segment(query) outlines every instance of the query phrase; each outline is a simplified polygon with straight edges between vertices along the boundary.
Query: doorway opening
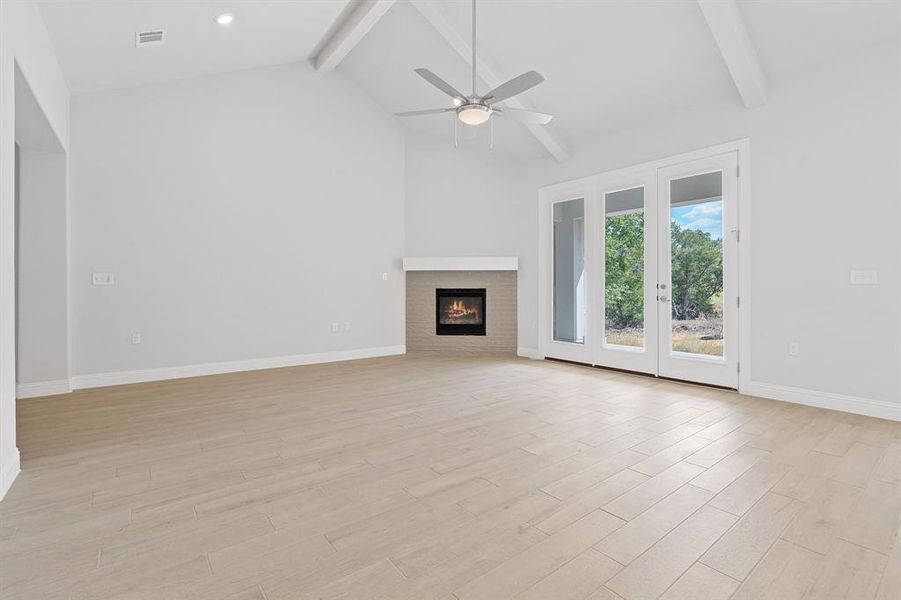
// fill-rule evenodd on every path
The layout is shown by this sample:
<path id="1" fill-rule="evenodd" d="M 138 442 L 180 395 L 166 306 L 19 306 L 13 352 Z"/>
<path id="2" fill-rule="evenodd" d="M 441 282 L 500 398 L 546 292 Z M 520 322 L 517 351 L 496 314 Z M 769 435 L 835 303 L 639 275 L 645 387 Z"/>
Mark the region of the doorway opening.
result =
<path id="1" fill-rule="evenodd" d="M 68 222 L 67 159 L 64 149 L 32 91 L 24 74 L 16 64 L 14 81 L 15 89 L 15 227 L 14 231 L 16 393 L 17 399 L 70 392 L 69 318 L 68 313 Z"/>

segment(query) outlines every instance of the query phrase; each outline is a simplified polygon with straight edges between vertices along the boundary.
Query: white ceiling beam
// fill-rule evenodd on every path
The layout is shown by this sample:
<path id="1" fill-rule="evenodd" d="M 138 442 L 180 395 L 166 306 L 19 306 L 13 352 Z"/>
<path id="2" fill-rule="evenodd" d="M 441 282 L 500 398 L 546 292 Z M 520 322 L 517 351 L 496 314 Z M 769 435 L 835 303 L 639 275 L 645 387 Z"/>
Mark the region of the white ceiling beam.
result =
<path id="1" fill-rule="evenodd" d="M 449 24 L 436 7 L 437 3 L 424 0 L 410 0 L 411 4 L 421 13 L 454 50 L 462 57 L 466 64 L 472 67 L 472 47 L 470 42 L 466 40 Z M 555 158 L 562 163 L 569 157 L 568 151 L 549 125 L 524 124 L 527 128 L 538 141 Z M 492 89 L 507 81 L 497 75 L 495 70 L 485 63 L 483 52 L 479 51 L 480 56 L 476 58 L 478 76 Z M 530 106 L 523 102 L 521 96 L 505 100 L 504 104 L 512 108 L 528 110 L 533 110 Z"/>
<path id="2" fill-rule="evenodd" d="M 360 0 L 354 8 L 332 34 L 315 58 L 314 63 L 316 69 L 325 72 L 334 70 L 340 63 L 394 4 L 396 0 Z"/>
<path id="3" fill-rule="evenodd" d="M 744 104 L 748 109 L 764 105 L 767 100 L 767 80 L 753 43 L 750 38 L 735 0 L 698 0 L 699 5 L 723 57 Z"/>

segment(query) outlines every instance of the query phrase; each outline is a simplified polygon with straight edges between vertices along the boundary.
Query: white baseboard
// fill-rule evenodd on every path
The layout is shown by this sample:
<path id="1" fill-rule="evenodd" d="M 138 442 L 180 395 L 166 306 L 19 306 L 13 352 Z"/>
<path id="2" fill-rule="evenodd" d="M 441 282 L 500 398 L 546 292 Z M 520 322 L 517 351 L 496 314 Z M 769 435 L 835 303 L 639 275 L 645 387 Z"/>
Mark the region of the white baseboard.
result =
<path id="1" fill-rule="evenodd" d="M 846 412 L 890 420 L 901 421 L 901 403 L 896 403 L 850 396 L 766 383 L 750 382 L 740 388 L 742 394 L 806 405 L 821 408 Z"/>
<path id="2" fill-rule="evenodd" d="M 341 351 L 234 361 L 218 363 L 210 363 L 129 371 L 112 372 L 82 375 L 77 375 L 72 378 L 72 389 L 92 388 L 211 375 L 238 372 L 335 362 L 404 354 L 406 350 L 404 345 L 379 347 Z"/>
<path id="3" fill-rule="evenodd" d="M 28 383 L 21 383 L 16 385 L 16 395 L 17 399 L 47 396 L 69 393 L 72 389 L 69 379 L 51 381 Z"/>
<path id="4" fill-rule="evenodd" d="M 406 350 L 405 345 L 391 346 L 236 361 L 83 375 L 74 376 L 70 381 L 64 380 L 17 385 L 17 398 L 23 398 L 66 393 L 74 389 L 100 387 L 247 371 L 326 363 L 404 354 Z M 748 395 L 897 421 L 901 421 L 901 403 L 896 403 L 760 382 L 749 382 L 740 388 L 741 393 Z M 4 465 L 0 485 L 0 492 L 4 492 L 18 471 L 18 452 L 15 458 L 15 467 Z M 543 359 L 540 350 L 518 346 L 517 356 L 533 359 Z M 7 484 L 7 469 L 14 469 L 11 478 Z"/>
<path id="5" fill-rule="evenodd" d="M 6 494 L 9 490 L 20 471 L 20 456 L 18 448 L 15 448 L 14 451 L 0 467 L 0 501 L 4 498 Z"/>

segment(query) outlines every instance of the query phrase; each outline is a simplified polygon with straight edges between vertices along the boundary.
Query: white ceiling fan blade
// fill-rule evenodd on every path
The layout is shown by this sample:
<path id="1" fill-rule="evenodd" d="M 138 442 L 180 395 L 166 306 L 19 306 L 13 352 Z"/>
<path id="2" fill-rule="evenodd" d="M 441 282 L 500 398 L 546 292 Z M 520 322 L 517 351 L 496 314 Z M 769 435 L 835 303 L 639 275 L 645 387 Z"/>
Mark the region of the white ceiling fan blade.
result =
<path id="1" fill-rule="evenodd" d="M 452 86 L 435 74 L 429 70 L 424 68 L 418 68 L 413 70 L 424 79 L 440 90 L 453 98 L 466 99 L 466 97 Z"/>
<path id="2" fill-rule="evenodd" d="M 518 76 L 504 83 L 487 93 L 483 98 L 492 102 L 499 102 L 528 90 L 544 81 L 544 77 L 534 70 Z"/>
<path id="3" fill-rule="evenodd" d="M 509 108 L 493 109 L 492 111 L 500 116 L 504 116 L 524 123 L 545 125 L 551 121 L 553 117 L 552 115 L 535 111 Z"/>
<path id="4" fill-rule="evenodd" d="M 448 112 L 455 110 L 454 108 L 441 108 L 439 109 L 431 109 L 412 111 L 403 112 L 395 113 L 396 116 L 404 117 L 437 114 Z"/>

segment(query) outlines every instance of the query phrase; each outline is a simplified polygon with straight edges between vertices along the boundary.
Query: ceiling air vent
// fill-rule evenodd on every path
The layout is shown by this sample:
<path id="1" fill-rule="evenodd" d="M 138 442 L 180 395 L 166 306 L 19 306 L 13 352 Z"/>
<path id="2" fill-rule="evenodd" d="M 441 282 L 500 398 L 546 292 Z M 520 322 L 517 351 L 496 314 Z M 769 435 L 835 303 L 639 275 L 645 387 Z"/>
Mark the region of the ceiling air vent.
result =
<path id="1" fill-rule="evenodd" d="M 136 32 L 135 37 L 135 43 L 136 47 L 141 47 L 155 45 L 161 45 L 165 43 L 166 31 L 161 29 L 159 30 L 155 30 Z"/>

